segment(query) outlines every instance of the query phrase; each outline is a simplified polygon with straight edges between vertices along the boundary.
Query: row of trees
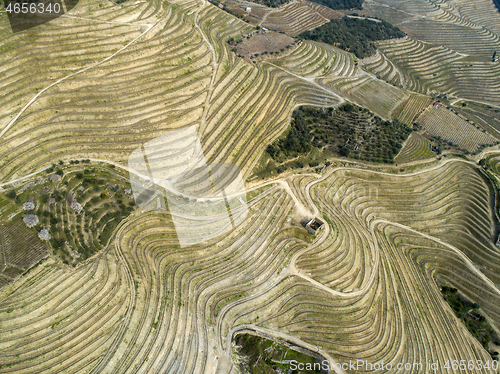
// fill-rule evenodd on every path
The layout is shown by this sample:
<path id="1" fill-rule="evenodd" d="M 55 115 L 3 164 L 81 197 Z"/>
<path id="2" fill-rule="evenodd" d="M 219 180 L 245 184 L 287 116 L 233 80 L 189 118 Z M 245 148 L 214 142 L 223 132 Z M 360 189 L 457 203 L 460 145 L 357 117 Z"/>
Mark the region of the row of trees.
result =
<path id="1" fill-rule="evenodd" d="M 352 18 L 344 16 L 343 18 L 333 20 L 315 29 L 303 32 L 298 36 L 303 39 L 325 42 L 325 43 L 336 46 L 342 49 L 353 53 L 359 58 L 365 58 L 375 53 L 376 47 L 373 41 L 405 37 L 405 33 L 398 28 L 385 21 L 378 22 L 367 19 Z"/>

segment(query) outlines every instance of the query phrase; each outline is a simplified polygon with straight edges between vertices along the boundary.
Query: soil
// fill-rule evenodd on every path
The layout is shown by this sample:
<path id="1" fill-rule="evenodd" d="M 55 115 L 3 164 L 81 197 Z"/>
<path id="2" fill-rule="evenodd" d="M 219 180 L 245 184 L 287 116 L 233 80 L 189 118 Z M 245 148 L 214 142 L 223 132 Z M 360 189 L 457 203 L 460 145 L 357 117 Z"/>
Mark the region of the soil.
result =
<path id="1" fill-rule="evenodd" d="M 294 42 L 294 39 L 285 34 L 272 31 L 261 31 L 254 34 L 248 39 L 243 39 L 245 40 L 236 46 L 238 55 L 239 54 L 247 58 L 260 54 L 280 53 L 282 49 L 284 50 Z"/>

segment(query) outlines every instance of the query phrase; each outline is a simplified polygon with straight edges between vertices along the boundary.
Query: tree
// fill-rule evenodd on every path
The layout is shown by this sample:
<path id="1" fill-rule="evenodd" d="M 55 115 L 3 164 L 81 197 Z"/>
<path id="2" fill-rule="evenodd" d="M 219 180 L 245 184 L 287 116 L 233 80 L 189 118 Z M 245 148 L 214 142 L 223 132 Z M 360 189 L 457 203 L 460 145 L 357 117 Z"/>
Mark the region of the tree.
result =
<path id="1" fill-rule="evenodd" d="M 354 111 L 355 107 L 350 103 L 348 102 L 346 103 L 340 107 L 340 109 L 346 112 L 350 112 Z"/>
<path id="2" fill-rule="evenodd" d="M 341 145 L 340 147 L 339 145 L 339 154 L 344 157 L 348 157 L 350 152 L 350 151 L 345 145 Z"/>

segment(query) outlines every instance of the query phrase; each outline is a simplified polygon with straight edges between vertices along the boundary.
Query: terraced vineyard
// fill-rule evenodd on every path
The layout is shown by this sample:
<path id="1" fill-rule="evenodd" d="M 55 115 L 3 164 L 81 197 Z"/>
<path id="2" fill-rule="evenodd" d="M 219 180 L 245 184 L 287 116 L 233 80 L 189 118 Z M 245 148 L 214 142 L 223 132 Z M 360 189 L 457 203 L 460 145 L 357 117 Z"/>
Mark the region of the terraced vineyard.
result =
<path id="1" fill-rule="evenodd" d="M 405 101 L 409 97 L 407 93 L 400 89 L 391 86 L 381 81 L 373 79 L 369 79 L 353 87 L 350 85 L 347 87 L 343 86 L 338 88 L 350 95 L 354 100 L 358 104 L 371 109 L 383 118 L 392 118 L 394 110 Z M 380 93 L 376 95 L 372 94 L 375 92 Z"/>
<path id="2" fill-rule="evenodd" d="M 304 31 L 316 28 L 334 18 L 339 18 L 340 14 L 330 9 L 317 4 L 312 3 L 308 1 L 299 0 L 287 4 L 277 9 L 269 10 L 261 22 L 261 26 L 274 30 L 285 32 L 289 35 L 294 36 L 298 35 Z"/>
<path id="3" fill-rule="evenodd" d="M 476 56 L 490 58 L 492 54 L 492 51 L 500 49 L 500 41 L 497 35 L 486 29 L 482 29 L 477 27 L 470 27 L 455 23 L 430 21 L 426 19 L 413 21 L 405 26 L 408 28 L 410 37 L 444 47 L 449 48 L 459 53 Z"/>
<path id="4" fill-rule="evenodd" d="M 256 367 L 262 359 L 284 371 L 290 363 L 286 358 L 300 357 L 310 363 L 321 358 L 340 365 L 329 372 L 374 373 L 365 365 L 355 370 L 343 369 L 350 361 L 391 364 L 383 372 L 448 373 L 461 371 L 440 366 L 437 371 L 425 365 L 440 361 L 488 362 L 500 344 L 492 333 L 489 341 L 462 322 L 484 317 L 495 333 L 500 330 L 499 185 L 500 152 L 493 148 L 475 156 L 456 157 L 449 152 L 437 158 L 429 148 L 430 142 L 419 133 L 413 132 L 395 159 L 398 165 L 375 164 L 331 152 L 321 167 L 296 168 L 278 176 L 250 178 L 267 147 L 286 135 L 292 120 L 303 122 L 293 114 L 299 107 L 310 106 L 327 127 L 333 118 L 339 126 L 323 129 L 311 120 L 305 124 L 314 128 L 310 141 L 327 150 L 328 136 L 336 147 L 355 142 L 351 133 L 363 133 L 356 146 L 377 162 L 384 158 L 390 162 L 411 130 L 398 124 L 419 122 L 427 132 L 455 142 L 470 153 L 498 140 L 444 107 L 425 109 L 438 94 L 446 104 L 467 101 L 462 113 L 489 110 L 476 118 L 494 117 L 499 98 L 499 66 L 485 59 L 487 49 L 498 45 L 496 15 L 487 1 L 383 0 L 367 3 L 365 11 L 394 16 L 394 23 L 406 24 L 423 38 L 428 24 L 443 34 L 434 37 L 449 46 L 433 45 L 410 37 L 379 43 L 379 53 L 361 62 L 352 54 L 321 42 L 303 41 L 277 54 L 250 59 L 239 58 L 227 41 L 251 35 L 259 23 L 294 35 L 341 15 L 331 10 L 298 0 L 274 10 L 251 4 L 251 24 L 232 16 L 205 0 L 99 2 L 81 0 L 72 11 L 38 27 L 13 34 L 3 7 L 0 12 L 0 373 L 238 373 L 242 367 Z M 212 188 L 224 164 L 237 166 L 247 191 L 235 208 L 229 187 L 216 191 L 222 195 L 231 229 L 192 245 L 183 245 L 178 227 L 191 218 L 186 210 L 164 209 L 159 197 L 177 192 L 171 189 L 183 172 L 185 190 L 205 187 L 195 175 L 202 168 L 193 160 L 202 152 L 203 165 L 214 165 L 208 177 Z M 190 127 L 198 146 L 185 153 L 183 136 L 166 157 L 151 144 L 173 131 Z M 260 347 L 267 355 L 241 354 L 241 336 L 249 334 L 267 339 Z M 210 213 L 211 200 L 181 194 L 174 197 Z M 128 161 L 132 152 L 138 152 L 150 176 L 139 176 Z M 465 302 L 453 310 L 440 290 L 456 289 Z M 454 49 L 461 34 L 475 56 L 464 56 Z M 184 168 L 181 174 L 157 177 L 162 171 Z M 153 184 L 158 192 L 134 196 L 135 189 L 148 190 Z M 239 360 L 257 356 L 256 365 L 242 365 Z M 466 318 L 457 318 L 456 311 L 472 306 Z M 493 368 L 468 369 L 468 372 L 495 373 Z M 362 106 L 356 116 L 348 113 L 355 103 Z M 411 369 L 397 368 L 397 364 L 416 363 Z M 376 144 L 383 143 L 391 152 L 378 151 Z M 248 3 L 230 3 L 244 10 Z M 221 215 L 200 217 L 218 221 Z"/>
<path id="5" fill-rule="evenodd" d="M 442 46 L 467 55 L 486 57 L 491 57 L 493 50 L 498 49 L 500 29 L 499 25 L 500 15 L 492 1 L 482 0 L 473 3 L 462 0 L 440 1 L 431 1 L 425 0 L 405 1 L 382 0 L 375 3 L 367 3 L 365 8 L 367 15 L 375 15 L 388 20 L 399 26 L 412 38 Z"/>
<path id="6" fill-rule="evenodd" d="M 252 159 L 257 157 L 264 144 L 259 138 L 272 136 L 283 130 L 286 125 L 289 110 L 297 102 L 331 104 L 340 102 L 336 95 L 283 72 L 271 66 L 252 67 L 235 57 L 224 40 L 228 37 L 245 31 L 249 26 L 208 5 L 198 12 L 193 12 L 194 3 L 186 3 L 157 10 L 161 18 L 153 17 L 158 24 L 124 51 L 95 69 L 91 69 L 57 84 L 57 90 L 42 93 L 34 106 L 29 106 L 17 120 L 3 129 L 8 129 L 2 137 L 0 174 L 5 177 L 12 177 L 29 170 L 34 171 L 51 160 L 69 154 L 77 141 L 80 149 L 75 156 L 122 161 L 141 143 L 157 136 L 163 131 L 176 128 L 186 122 L 199 125 L 206 156 L 212 161 L 221 162 L 228 161 L 242 166 L 243 172 L 248 174 Z M 190 26 L 195 19 L 213 48 L 208 48 L 204 38 Z M 28 136 L 23 130 L 28 124 L 36 129 Z M 137 135 L 132 129 L 139 125 L 144 131 Z M 112 141 L 118 137 L 124 140 L 118 145 Z M 119 84 L 123 79 L 127 79 L 128 85 Z M 240 149 L 234 153 L 228 149 Z M 40 103 L 54 103 L 44 106 Z"/>
<path id="7" fill-rule="evenodd" d="M 297 265 L 314 279 L 347 296 L 351 293 L 370 294 L 370 284 L 389 286 L 383 279 L 396 279 L 395 288 L 401 280 L 404 293 L 396 292 L 399 298 L 407 297 L 414 292 L 419 295 L 414 318 L 402 328 L 410 343 L 413 332 L 426 334 L 425 342 L 432 341 L 440 329 L 433 328 L 426 323 L 434 323 L 450 311 L 439 299 L 439 292 L 435 286 L 424 288 L 423 284 L 434 284 L 434 280 L 452 284 L 470 299 L 481 305 L 481 309 L 498 324 L 498 307 L 489 298 L 490 292 L 497 293 L 498 281 L 495 268 L 499 265 L 491 256 L 495 257 L 498 251 L 491 241 L 494 226 L 487 196 L 489 191 L 480 174 L 466 163 L 446 161 L 429 171 L 419 172 L 405 176 L 392 176 L 374 172 L 342 169 L 332 172 L 324 182 L 315 184 L 310 193 L 321 203 L 322 212 L 330 218 L 335 229 L 330 240 L 299 259 Z M 442 350 L 430 352 L 417 349 L 417 355 L 454 355 Z M 390 350 L 384 350 L 385 344 L 378 347 L 371 341 L 372 353 L 389 354 Z M 430 300 L 436 300 L 431 305 L 444 305 L 441 313 L 430 307 Z M 408 279 L 410 275 L 427 277 L 427 282 Z M 372 248 L 377 245 L 379 249 L 351 252 L 352 248 Z M 380 235 L 381 241 L 370 239 L 374 231 Z M 492 266 L 486 271 L 486 258 L 492 258 Z M 475 218 L 469 221 L 461 219 L 469 214 Z M 467 335 L 457 331 L 454 339 Z M 454 328 L 461 330 L 465 327 L 458 322 Z M 367 243 L 361 246 L 347 244 L 356 242 Z M 462 351 L 461 355 L 468 356 L 475 353 Z M 463 189 L 457 188 L 464 183 L 470 187 Z M 465 344 L 457 344 L 456 349 L 463 349 Z M 485 277 L 478 271 L 477 266 L 484 270 Z M 395 315 L 387 318 L 393 321 L 397 319 Z M 397 355 L 399 351 L 395 350 L 390 355 Z M 365 227 L 363 231 L 359 231 L 359 225 Z M 446 343 L 441 348 L 450 347 Z M 406 270 L 402 271 L 403 262 Z"/>
<path id="8" fill-rule="evenodd" d="M 416 132 L 412 132 L 403 147 L 399 153 L 394 159 L 394 163 L 400 164 L 430 158 L 435 156 L 435 153 L 431 149 L 431 142 L 427 139 L 421 135 Z"/>
<path id="9" fill-rule="evenodd" d="M 412 91 L 428 94 L 432 92 L 446 93 L 450 95 L 498 105 L 498 87 L 497 83 L 500 76 L 500 65 L 482 61 L 474 61 L 457 53 L 443 47 L 425 44 L 412 39 L 407 38 L 401 40 L 386 42 L 379 42 L 378 47 L 404 75 L 401 85 Z M 388 76 L 386 70 L 378 73 L 381 77 Z"/>
<path id="10" fill-rule="evenodd" d="M 385 55 L 378 50 L 373 56 L 366 58 L 362 60 L 363 65 L 366 69 L 374 74 L 379 78 L 384 80 L 396 86 L 404 86 L 404 78 L 403 74 L 399 71 L 393 63 L 384 56 Z"/>
<path id="11" fill-rule="evenodd" d="M 3 223 L 0 227 L 0 289 L 10 283 L 32 267 L 34 265 L 44 258 L 48 256 L 49 252 L 47 246 L 38 237 L 35 231 L 29 230 L 20 218 L 7 223 Z"/>
<path id="12" fill-rule="evenodd" d="M 406 102 L 400 105 L 397 115 L 397 118 L 399 121 L 408 125 L 412 125 L 417 117 L 431 104 L 432 100 L 428 97 L 421 95 L 411 95 Z"/>
<path id="13" fill-rule="evenodd" d="M 276 59 L 269 60 L 272 64 L 292 73 L 310 79 L 316 78 L 318 83 L 329 91 L 340 92 L 343 96 L 356 103 L 367 108 L 383 118 L 390 119 L 397 107 L 409 98 L 407 91 L 401 89 L 374 78 L 359 68 L 357 58 L 349 53 L 321 42 L 302 41 L 296 49 Z M 377 95 L 372 94 L 377 91 Z"/>
<path id="14" fill-rule="evenodd" d="M 493 52 L 500 49 L 500 14 L 490 0 L 480 0 L 473 4 L 467 1 L 457 0 L 435 2 L 426 0 L 404 1 L 383 0 L 375 3 L 367 3 L 364 13 L 381 17 L 400 27 L 407 33 L 409 37 L 398 40 L 377 42 L 378 47 L 383 53 L 374 61 L 369 63 L 368 68 L 387 81 L 420 93 L 443 93 L 455 97 L 468 99 L 496 106 L 500 105 L 498 87 L 498 82 L 500 75 L 500 64 L 490 62 Z"/>
<path id="15" fill-rule="evenodd" d="M 434 135 L 444 138 L 461 148 L 471 152 L 475 152 L 479 149 L 489 145 L 497 144 L 499 141 L 492 136 L 480 130 L 443 106 L 436 107 L 429 107 L 420 115 L 416 121 L 425 129 Z"/>
<path id="16" fill-rule="evenodd" d="M 340 79 L 340 77 L 350 77 L 359 74 L 359 70 L 356 66 L 354 56 L 341 50 L 322 43 L 309 41 L 302 41 L 298 47 L 284 56 L 277 59 L 270 60 L 272 63 L 289 71 L 307 78 L 316 77 L 335 77 Z"/>
<path id="17" fill-rule="evenodd" d="M 490 241 L 492 226 L 488 187 L 475 169 L 464 162 L 449 160 L 428 171 L 399 176 L 353 169 L 334 169 L 321 181 L 299 176 L 291 185 L 304 191 L 309 204 L 317 204 L 329 225 L 311 246 L 309 235 L 296 221 L 299 206 L 280 184 L 251 199 L 251 216 L 235 231 L 202 246 L 180 249 L 176 244 L 175 231 L 168 215 L 155 212 L 134 215 L 119 227 L 114 245 L 72 273 L 51 260 L 38 267 L 5 293 L 0 304 L 2 363 L 9 371 L 27 372 L 52 370 L 56 366 L 58 371 L 119 370 L 134 367 L 142 372 L 149 372 L 154 366 L 175 367 L 177 372 L 213 372 L 216 367 L 230 369 L 231 335 L 246 326 L 277 336 L 289 336 L 304 345 L 320 347 L 319 352 L 332 360 L 369 359 L 375 362 L 406 362 L 407 348 L 412 350 L 415 360 L 473 359 L 488 360 L 488 354 L 454 316 L 440 295 L 434 279 L 451 284 L 480 305 L 482 312 L 498 324 L 499 316 L 498 304 L 486 295 L 498 293 L 498 264 L 491 258 L 497 251 Z M 457 184 L 467 183 L 475 188 L 457 189 Z M 46 300 L 58 303 L 54 313 Z M 463 221 L 471 213 L 478 219 Z M 488 280 L 475 266 L 483 267 Z M 442 342 L 439 350 L 434 349 L 436 342 Z M 27 319 L 27 310 L 34 316 Z M 43 349 L 36 343 L 43 341 Z"/>

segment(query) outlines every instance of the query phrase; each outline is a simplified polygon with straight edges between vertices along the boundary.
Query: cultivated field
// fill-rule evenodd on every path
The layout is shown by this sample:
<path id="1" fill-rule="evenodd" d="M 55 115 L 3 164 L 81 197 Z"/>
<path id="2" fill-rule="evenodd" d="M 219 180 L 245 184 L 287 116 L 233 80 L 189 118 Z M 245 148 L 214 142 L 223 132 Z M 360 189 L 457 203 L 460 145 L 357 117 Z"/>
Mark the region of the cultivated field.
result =
<path id="1" fill-rule="evenodd" d="M 395 164 L 401 164 L 405 163 L 429 158 L 435 156 L 435 154 L 431 149 L 431 142 L 427 139 L 421 135 L 416 132 L 412 132 L 401 150 L 394 160 Z"/>
<path id="2" fill-rule="evenodd" d="M 237 57 L 227 42 L 257 29 L 204 0 L 100 2 L 96 0 L 81 0 L 72 13 L 25 32 L 12 34 L 5 12 L 0 12 L 0 308 L 0 373 L 210 373 L 237 374 L 234 335 L 251 332 L 291 343 L 334 362 L 364 361 L 391 364 L 491 360 L 490 346 L 482 346 L 444 300 L 439 286 L 454 286 L 496 330 L 500 330 L 500 269 L 498 241 L 499 154 L 489 152 L 481 163 L 447 154 L 435 159 L 428 140 L 414 131 L 396 158 L 397 166 L 368 163 L 332 154 L 325 167 L 288 172 L 264 181 L 259 177 L 246 186 L 248 211 L 230 208 L 234 229 L 195 245 L 181 247 L 174 223 L 184 212 L 137 209 L 129 190 L 127 163 L 130 153 L 154 138 L 195 125 L 207 163 L 230 163 L 239 167 L 246 181 L 264 152 L 289 126 L 294 110 L 303 105 L 332 108 L 351 100 L 385 119 L 397 118 L 405 124 L 419 123 L 425 130 L 452 142 L 472 153 L 497 140 L 444 107 L 430 108 L 431 94 L 484 103 L 493 118 L 500 98 L 500 67 L 484 59 L 488 48 L 496 48 L 499 24 L 486 0 L 478 0 L 476 8 L 468 1 L 386 0 L 365 3 L 367 12 L 394 16 L 395 23 L 407 24 L 424 42 L 410 37 L 378 43 L 379 53 L 361 62 L 349 53 L 323 43 L 303 41 L 275 56 L 248 60 Z M 295 1 L 274 10 L 252 5 L 255 22 L 295 35 L 339 15 L 307 2 Z M 371 128 L 374 117 L 365 110 L 356 118 L 323 109 L 363 138 L 362 149 L 370 152 L 382 136 Z M 313 236 L 302 225 L 314 216 L 325 222 L 323 228 Z M 381 122 L 386 147 L 398 146 L 389 126 Z M 431 30 L 447 47 L 425 43 Z M 459 54 L 461 35 L 474 56 Z M 495 374 L 491 368 L 468 371 Z M 439 372 L 416 367 L 411 372 Z M 441 368 L 440 373 L 463 372 Z M 368 367 L 358 373 L 374 373 Z"/>
<path id="3" fill-rule="evenodd" d="M 389 82 L 419 93 L 436 95 L 445 94 L 451 97 L 467 99 L 491 105 L 500 106 L 499 94 L 500 64 L 492 62 L 491 58 L 494 52 L 500 50 L 500 14 L 491 1 L 481 0 L 472 3 L 468 1 L 456 0 L 435 2 L 426 0 L 406 1 L 383 0 L 375 2 L 367 2 L 362 13 L 383 18 L 398 26 L 407 33 L 408 37 L 398 40 L 385 41 L 376 43 L 382 53 L 366 63 L 366 67 L 375 74 Z"/>
<path id="4" fill-rule="evenodd" d="M 369 57 L 362 60 L 363 67 L 372 73 L 378 77 L 376 78 L 382 79 L 396 86 L 404 86 L 404 77 L 403 73 L 399 71 L 393 63 L 384 56 L 385 55 L 378 50 L 374 55 Z"/>
<path id="5" fill-rule="evenodd" d="M 377 45 L 384 54 L 399 70 L 404 76 L 401 86 L 413 91 L 425 94 L 444 93 L 456 97 L 479 101 L 496 105 L 500 104 L 499 99 L 500 95 L 498 82 L 500 78 L 500 64 L 484 61 L 478 61 L 438 45 L 425 44 L 419 41 L 407 38 L 397 40 L 378 42 Z M 388 67 L 377 74 L 383 77 L 389 76 Z"/>
<path id="6" fill-rule="evenodd" d="M 261 26 L 274 30 L 284 32 L 289 35 L 294 36 L 298 35 L 304 31 L 313 29 L 320 26 L 325 23 L 334 18 L 340 18 L 341 14 L 328 8 L 306 1 L 301 0 L 288 3 L 278 9 L 272 8 L 265 14 L 261 22 Z"/>
<path id="7" fill-rule="evenodd" d="M 41 241 L 35 231 L 29 229 L 24 223 L 21 217 L 1 224 L 0 227 L 0 288 L 5 286 L 17 278 L 22 274 L 49 254 L 48 246 Z"/>
<path id="8" fill-rule="evenodd" d="M 289 53 L 276 59 L 270 61 L 274 64 L 300 76 L 309 78 L 318 77 L 335 77 L 339 79 L 346 77 L 352 77 L 359 74 L 359 70 L 356 66 L 354 61 L 355 57 L 353 55 L 324 43 L 309 41 L 302 41 L 299 46 Z"/>
<path id="9" fill-rule="evenodd" d="M 318 83 L 328 90 L 336 92 L 382 117 L 388 119 L 392 118 L 392 112 L 404 101 L 409 97 L 408 93 L 381 80 L 375 79 L 359 68 L 356 57 L 349 53 L 321 42 L 302 41 L 300 45 L 291 52 L 270 62 L 294 74 L 311 79 L 316 78 Z"/>
<path id="10" fill-rule="evenodd" d="M 490 59 L 494 51 L 500 49 L 500 41 L 497 35 L 486 29 L 477 27 L 477 25 L 466 26 L 460 23 L 437 21 L 425 19 L 420 19 L 411 22 L 405 25 L 406 30 L 411 38 L 420 40 L 454 50 L 458 53 Z"/>
<path id="11" fill-rule="evenodd" d="M 216 367 L 230 371 L 231 334 L 244 326 L 255 325 L 272 336 L 288 335 L 334 360 L 365 359 L 394 363 L 407 362 L 410 350 L 415 361 L 455 359 L 488 360 L 488 354 L 469 334 L 442 299 L 434 280 L 451 284 L 481 306 L 482 311 L 498 325 L 500 311 L 494 299 L 500 282 L 498 265 L 493 258 L 498 251 L 490 242 L 493 230 L 489 189 L 478 172 L 464 162 L 450 160 L 428 171 L 400 176 L 353 169 L 334 169 L 322 182 L 307 176 L 294 178 L 250 198 L 250 216 L 233 232 L 203 245 L 182 249 L 177 244 L 174 228 L 168 215 L 156 212 L 134 215 L 117 229 L 115 244 L 93 260 L 70 272 L 50 260 L 35 269 L 3 293 L 0 304 L 2 365 L 15 372 L 74 371 L 125 371 L 132 367 L 141 372 L 150 372 L 155 367 L 175 367 L 177 372 L 214 372 Z M 329 225 L 313 243 L 309 235 L 296 220 L 314 206 Z M 294 195 L 309 206 L 294 203 Z M 457 187 L 462 184 L 470 185 L 465 190 Z M 477 267 L 483 268 L 488 281 Z"/>
<path id="12" fill-rule="evenodd" d="M 463 54 L 484 58 L 490 58 L 494 50 L 498 50 L 500 46 L 500 14 L 491 1 L 487 0 L 480 0 L 472 3 L 465 0 L 436 1 L 420 0 L 405 0 L 401 1 L 389 0 L 382 0 L 375 2 L 366 2 L 363 13 L 369 15 L 375 15 L 387 20 L 403 29 L 410 37 L 428 43 L 436 44 Z"/>
<path id="13" fill-rule="evenodd" d="M 295 43 L 294 39 L 285 34 L 283 34 L 271 31 L 265 32 L 258 32 L 248 39 L 245 39 L 236 45 L 237 53 L 246 57 L 254 56 L 255 54 L 259 55 L 266 54 L 277 54 L 285 52 L 288 49 Z"/>
<path id="14" fill-rule="evenodd" d="M 370 79 L 360 84 L 346 89 L 345 92 L 349 94 L 354 100 L 358 104 L 370 109 L 383 118 L 389 119 L 393 117 L 393 111 L 406 100 L 410 96 L 405 92 L 397 87 L 393 87 L 379 80 Z"/>
<path id="15" fill-rule="evenodd" d="M 36 170 L 53 160 L 70 155 L 81 158 L 106 159 L 123 162 L 131 151 L 141 144 L 167 131 L 187 125 L 198 125 L 207 158 L 212 162 L 230 162 L 240 166 L 245 176 L 249 174 L 253 161 L 258 159 L 268 139 L 279 134 L 287 125 L 288 114 L 295 104 L 301 103 L 334 105 L 340 102 L 338 96 L 324 89 L 269 65 L 251 66 L 230 51 L 225 39 L 247 32 L 249 26 L 211 5 L 196 10 L 196 3 L 186 2 L 152 9 L 153 16 L 146 12 L 140 22 L 157 25 L 147 29 L 137 41 L 110 59 L 97 66 L 65 80 L 39 94 L 34 104 L 29 106 L 18 118 L 11 114 L 13 122 L 9 123 L 7 117 L 2 124 L 4 132 L 0 138 L 0 175 L 5 178 Z M 27 92 L 16 99 L 20 105 L 8 106 L 19 110 L 34 95 Z M 75 12 L 83 17 L 87 8 L 82 3 Z M 72 18 L 60 17 L 55 22 L 72 24 Z M 95 47 L 110 56 L 109 46 Z M 59 29 L 72 36 L 72 27 Z M 50 69 L 51 62 L 44 59 L 44 69 Z M 107 18 L 115 22 L 111 11 Z M 55 79 L 39 86 L 49 86 Z M 18 80 L 19 89 L 26 86 Z M 91 20 L 76 20 L 92 24 Z M 193 22 L 199 26 L 192 29 Z"/>
<path id="16" fill-rule="evenodd" d="M 428 96 L 412 94 L 408 99 L 408 100 L 400 105 L 393 114 L 396 114 L 396 118 L 400 121 L 410 126 L 414 123 L 415 119 L 431 104 L 432 101 Z"/>
<path id="17" fill-rule="evenodd" d="M 311 191 L 335 228 L 329 240 L 298 260 L 297 265 L 314 279 L 346 295 L 357 292 L 365 296 L 375 291 L 369 284 L 384 288 L 389 293 L 392 286 L 398 301 L 392 310 L 390 297 L 383 298 L 389 304 L 382 310 L 395 311 L 387 317 L 387 321 L 404 320 L 401 331 L 405 344 L 415 344 L 420 339 L 412 339 L 413 334 L 426 336 L 418 349 L 414 348 L 415 355 L 444 356 L 457 354 L 446 350 L 453 346 L 465 356 L 474 355 L 474 349 L 467 353 L 470 346 L 464 342 L 455 344 L 443 343 L 440 350 L 433 350 L 431 342 L 444 330 L 451 331 L 456 327 L 432 327 L 433 323 L 442 324 L 450 310 L 442 301 L 434 281 L 449 283 L 459 288 L 463 294 L 481 305 L 482 310 L 498 324 L 499 308 L 490 297 L 497 294 L 500 280 L 496 274 L 498 249 L 494 246 L 492 237 L 495 231 L 489 197 L 491 192 L 481 175 L 464 162 L 444 162 L 431 171 L 400 176 L 381 175 L 375 172 L 352 170 L 338 170 L 322 183 L 315 185 Z M 372 354 L 388 355 L 387 360 L 400 354 L 397 348 L 391 349 L 389 329 L 385 328 L 377 339 L 370 339 L 363 351 L 371 349 Z M 407 309 L 401 314 L 398 305 L 411 294 L 414 308 Z M 459 323 L 453 339 L 468 335 L 457 332 L 465 327 Z M 361 320 L 357 320 L 361 331 L 368 333 Z M 407 319 L 404 315 L 412 309 L 415 317 Z M 360 231 L 360 225 L 366 228 Z"/>
<path id="18" fill-rule="evenodd" d="M 450 141 L 459 147 L 470 152 L 475 152 L 483 146 L 497 144 L 498 140 L 490 135 L 480 130 L 465 120 L 448 109 L 442 106 L 435 108 L 431 105 L 418 117 L 416 121 L 421 126 L 432 134 L 443 138 Z"/>

